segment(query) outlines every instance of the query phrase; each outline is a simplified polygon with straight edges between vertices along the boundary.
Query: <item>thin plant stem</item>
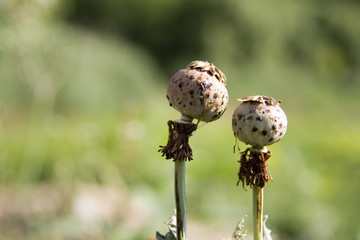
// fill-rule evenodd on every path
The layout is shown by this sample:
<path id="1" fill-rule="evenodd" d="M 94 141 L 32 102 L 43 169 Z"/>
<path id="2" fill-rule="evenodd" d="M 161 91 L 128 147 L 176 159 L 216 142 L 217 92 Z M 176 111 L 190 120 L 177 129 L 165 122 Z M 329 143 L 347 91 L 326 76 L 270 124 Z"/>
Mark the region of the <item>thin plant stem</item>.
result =
<path id="1" fill-rule="evenodd" d="M 176 212 L 176 219 L 177 235 L 177 239 L 180 240 L 186 240 L 186 206 L 185 185 L 185 179 L 186 161 L 175 161 L 175 190 Z"/>
<path id="2" fill-rule="evenodd" d="M 263 219 L 263 188 L 259 187 L 258 185 L 254 185 L 253 188 L 253 226 L 254 236 L 254 240 L 263 240 L 263 226 L 264 228 Z"/>

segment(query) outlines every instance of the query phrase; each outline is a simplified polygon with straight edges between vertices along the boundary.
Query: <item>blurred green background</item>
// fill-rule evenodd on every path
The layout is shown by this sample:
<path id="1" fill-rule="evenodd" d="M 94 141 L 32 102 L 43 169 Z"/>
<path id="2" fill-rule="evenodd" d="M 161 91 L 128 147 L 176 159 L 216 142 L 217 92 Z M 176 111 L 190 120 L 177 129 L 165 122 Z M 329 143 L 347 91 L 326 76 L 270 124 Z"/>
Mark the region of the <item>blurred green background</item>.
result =
<path id="1" fill-rule="evenodd" d="M 107 0 L 0 0 L 0 239 L 58 240 L 113 239 L 137 240 L 152 237 L 157 230 L 164 233 L 168 230 L 164 223 L 173 212 L 173 163 L 163 159 L 157 149 L 167 141 L 167 121 L 179 118 L 179 114 L 169 106 L 165 97 L 167 84 L 173 73 L 194 60 L 211 61 L 227 75 L 230 102 L 224 116 L 213 123 L 202 125 L 190 140 L 195 159 L 187 165 L 187 191 L 189 239 L 214 239 L 229 238 L 239 220 L 246 214 L 246 226 L 251 233 L 251 191 L 245 192 L 240 186 L 236 186 L 239 154 L 232 151 L 235 141 L 231 127 L 231 116 L 238 103 L 235 99 L 251 95 L 264 94 L 281 100 L 289 122 L 288 131 L 284 139 L 269 148 L 273 154 L 268 166 L 274 180 L 266 186 L 264 212 L 270 216 L 267 225 L 272 231 L 273 239 L 343 239 L 360 239 L 360 148 L 360 3 L 354 0 L 334 1 L 314 1 L 276 0 L 272 1 L 200 0 Z M 240 144 L 242 151 L 247 146 Z"/>

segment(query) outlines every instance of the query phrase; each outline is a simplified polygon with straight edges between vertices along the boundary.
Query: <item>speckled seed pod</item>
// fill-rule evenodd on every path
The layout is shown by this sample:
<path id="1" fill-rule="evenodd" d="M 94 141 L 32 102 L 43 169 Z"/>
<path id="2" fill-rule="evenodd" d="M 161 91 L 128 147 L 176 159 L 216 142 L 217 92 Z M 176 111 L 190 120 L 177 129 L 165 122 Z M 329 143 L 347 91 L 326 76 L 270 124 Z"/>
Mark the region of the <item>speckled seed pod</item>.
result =
<path id="1" fill-rule="evenodd" d="M 177 110 L 182 113 L 182 115 L 191 119 L 198 119 L 205 122 L 209 122 L 218 119 L 224 112 L 227 106 L 229 97 L 226 87 L 226 77 L 220 70 L 210 63 L 202 61 L 195 61 L 191 63 L 184 69 L 179 70 L 174 74 L 169 83 L 167 93 L 167 99 L 169 100 L 170 106 L 173 106 Z"/>
<path id="2" fill-rule="evenodd" d="M 259 95 L 238 99 L 242 102 L 234 112 L 232 119 L 232 125 L 235 136 L 241 141 L 247 144 L 249 144 L 255 147 L 261 147 L 273 144 L 281 139 L 285 134 L 288 125 L 286 116 L 284 112 L 280 107 L 280 102 L 270 97 L 262 96 Z"/>

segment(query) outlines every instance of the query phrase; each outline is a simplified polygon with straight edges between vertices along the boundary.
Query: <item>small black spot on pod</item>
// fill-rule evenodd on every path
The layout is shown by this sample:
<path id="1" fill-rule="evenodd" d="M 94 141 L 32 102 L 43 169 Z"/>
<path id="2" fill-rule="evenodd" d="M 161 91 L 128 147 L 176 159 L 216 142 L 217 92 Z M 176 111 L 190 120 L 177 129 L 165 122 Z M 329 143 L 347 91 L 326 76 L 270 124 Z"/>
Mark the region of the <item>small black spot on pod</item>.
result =
<path id="1" fill-rule="evenodd" d="M 188 103 L 191 105 L 193 105 L 193 102 L 191 101 Z"/>
<path id="2" fill-rule="evenodd" d="M 252 132 L 256 132 L 258 129 L 259 128 L 253 127 L 252 130 Z"/>
<path id="3" fill-rule="evenodd" d="M 169 96 L 167 95 L 166 96 L 166 97 L 169 101 Z"/>
<path id="4" fill-rule="evenodd" d="M 268 131 L 264 130 L 261 132 L 264 137 L 267 133 L 267 132 Z"/>
<path id="5" fill-rule="evenodd" d="M 194 76 L 192 75 L 191 74 L 190 79 L 194 79 Z"/>
<path id="6" fill-rule="evenodd" d="M 192 95 L 194 94 L 194 90 L 190 90 L 189 92 L 191 96 Z"/>
<path id="7" fill-rule="evenodd" d="M 215 120 L 217 118 L 219 118 L 217 117 L 221 114 L 218 113 L 216 114 L 212 117 L 212 120 Z"/>
<path id="8" fill-rule="evenodd" d="M 206 96 L 204 97 L 209 98 L 210 94 L 209 95 L 208 93 L 204 95 Z"/>
<path id="9" fill-rule="evenodd" d="M 261 121 L 264 119 L 260 116 L 258 116 L 257 118 L 256 116 L 256 120 Z"/>
<path id="10" fill-rule="evenodd" d="M 241 120 L 243 116 L 241 113 L 237 115 L 239 121 L 240 120 Z"/>
<path id="11" fill-rule="evenodd" d="M 179 88 L 182 88 L 183 84 L 183 82 L 180 82 L 178 85 Z"/>
<path id="12" fill-rule="evenodd" d="M 205 96 L 201 95 L 199 100 L 200 100 L 201 103 L 204 102 L 204 97 Z"/>
<path id="13" fill-rule="evenodd" d="M 247 116 L 247 120 L 253 120 L 253 116 L 249 116 L 248 118 Z"/>
<path id="14" fill-rule="evenodd" d="M 275 130 L 276 128 L 276 126 L 274 125 L 272 125 L 272 130 Z"/>
<path id="15" fill-rule="evenodd" d="M 271 142 L 275 139 L 273 138 L 271 138 L 267 141 Z"/>
<path id="16" fill-rule="evenodd" d="M 204 90 L 209 89 L 212 85 L 212 83 L 210 82 L 202 82 L 201 85 L 203 86 Z"/>
<path id="17" fill-rule="evenodd" d="M 172 103 L 169 103 L 170 106 L 172 106 Z"/>
<path id="18" fill-rule="evenodd" d="M 216 92 L 213 96 L 213 99 L 215 99 L 219 96 L 218 95 Z"/>

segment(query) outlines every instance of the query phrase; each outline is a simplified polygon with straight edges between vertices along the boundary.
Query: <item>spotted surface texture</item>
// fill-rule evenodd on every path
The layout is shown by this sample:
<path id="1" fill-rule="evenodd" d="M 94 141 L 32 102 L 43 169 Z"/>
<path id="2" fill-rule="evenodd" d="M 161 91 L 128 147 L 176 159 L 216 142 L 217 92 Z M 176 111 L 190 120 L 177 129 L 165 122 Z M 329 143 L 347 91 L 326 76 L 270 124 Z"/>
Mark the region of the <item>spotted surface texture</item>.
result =
<path id="1" fill-rule="evenodd" d="M 284 112 L 280 107 L 280 102 L 272 98 L 258 95 L 239 99 L 242 102 L 234 112 L 232 119 L 232 125 L 235 136 L 241 141 L 256 147 L 260 147 L 270 145 L 280 140 L 285 134 L 288 125 L 287 118 Z"/>
<path id="2" fill-rule="evenodd" d="M 170 105 L 183 114 L 189 117 L 201 120 L 201 121 L 208 122 L 218 119 L 224 112 L 227 106 L 229 97 L 225 85 L 226 79 L 221 71 L 214 67 L 215 66 L 206 62 L 196 61 L 198 63 L 192 63 L 188 65 L 188 68 L 177 71 L 171 79 L 168 86 L 167 95 Z"/>

